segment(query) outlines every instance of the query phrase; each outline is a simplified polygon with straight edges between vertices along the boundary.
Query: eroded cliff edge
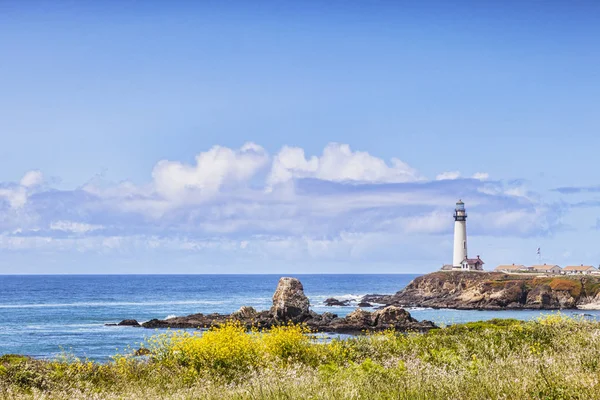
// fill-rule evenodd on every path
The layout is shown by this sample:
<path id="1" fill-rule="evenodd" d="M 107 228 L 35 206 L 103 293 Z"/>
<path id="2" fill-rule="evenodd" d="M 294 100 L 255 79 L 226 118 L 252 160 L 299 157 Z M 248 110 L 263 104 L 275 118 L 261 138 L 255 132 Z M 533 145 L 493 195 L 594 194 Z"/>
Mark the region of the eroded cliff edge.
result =
<path id="1" fill-rule="evenodd" d="M 381 304 L 405 307 L 422 307 L 468 309 L 567 309 L 571 308 L 592 309 L 600 309 L 600 277 L 592 276 L 539 276 L 521 275 L 487 272 L 444 272 L 431 273 L 414 279 L 408 286 L 393 295 L 385 296 L 372 295 L 363 297 L 363 301 Z"/>

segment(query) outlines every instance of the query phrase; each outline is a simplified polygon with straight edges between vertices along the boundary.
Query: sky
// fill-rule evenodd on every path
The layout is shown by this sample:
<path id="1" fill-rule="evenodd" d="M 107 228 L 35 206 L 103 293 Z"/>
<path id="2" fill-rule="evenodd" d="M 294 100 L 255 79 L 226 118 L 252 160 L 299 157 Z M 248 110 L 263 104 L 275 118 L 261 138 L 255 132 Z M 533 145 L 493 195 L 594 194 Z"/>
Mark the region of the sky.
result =
<path id="1" fill-rule="evenodd" d="M 600 3 L 593 1 L 336 1 L 182 1 L 26 2 L 0 1 L 0 274 L 112 273 L 427 273 L 452 260 L 453 209 L 459 197 L 467 206 L 468 256 L 480 255 L 488 269 L 506 263 L 537 264 L 540 247 L 542 263 L 600 265 L 600 112 Z"/>

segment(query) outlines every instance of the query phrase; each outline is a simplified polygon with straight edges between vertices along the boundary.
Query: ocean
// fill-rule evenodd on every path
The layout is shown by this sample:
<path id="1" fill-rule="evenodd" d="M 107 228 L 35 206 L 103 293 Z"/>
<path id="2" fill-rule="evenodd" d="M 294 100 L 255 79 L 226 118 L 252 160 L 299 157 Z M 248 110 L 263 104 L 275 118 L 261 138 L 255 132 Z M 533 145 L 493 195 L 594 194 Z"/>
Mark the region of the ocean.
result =
<path id="1" fill-rule="evenodd" d="M 154 318 L 161 319 L 194 313 L 231 313 L 246 304 L 260 310 L 268 309 L 280 275 L 31 275 L 23 276 L 5 275 L 0 277 L 0 354 L 16 353 L 41 358 L 53 358 L 65 353 L 97 361 L 105 361 L 128 346 L 135 348 L 156 331 L 138 328 L 105 326 L 106 323 L 117 323 L 122 320 L 132 318 L 141 322 Z M 311 302 L 312 309 L 318 312 L 330 311 L 342 316 L 352 311 L 356 307 L 325 307 L 322 302 L 327 298 L 357 299 L 366 294 L 391 294 L 403 288 L 418 275 L 291 275 L 300 279 Z M 494 311 L 417 309 L 408 309 L 415 318 L 431 320 L 439 324 L 448 324 L 497 318 L 533 319 L 549 312 L 533 311 Z M 600 311 L 586 311 L 586 318 L 600 318 Z M 567 310 L 565 314 L 582 314 L 581 310 Z"/>

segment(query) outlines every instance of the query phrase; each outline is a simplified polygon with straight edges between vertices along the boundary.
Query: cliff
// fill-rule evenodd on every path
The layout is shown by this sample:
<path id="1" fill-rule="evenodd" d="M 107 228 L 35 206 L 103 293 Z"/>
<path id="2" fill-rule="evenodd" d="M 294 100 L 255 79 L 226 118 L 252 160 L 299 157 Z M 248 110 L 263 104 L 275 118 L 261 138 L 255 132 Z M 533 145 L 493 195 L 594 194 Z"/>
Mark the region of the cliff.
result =
<path id="1" fill-rule="evenodd" d="M 600 309 L 600 277 L 592 276 L 544 276 L 512 275 L 500 273 L 462 272 L 435 272 L 416 278 L 405 288 L 393 295 L 387 296 L 364 296 L 363 301 L 406 307 L 422 307 L 468 309 L 566 309 L 571 308 Z"/>

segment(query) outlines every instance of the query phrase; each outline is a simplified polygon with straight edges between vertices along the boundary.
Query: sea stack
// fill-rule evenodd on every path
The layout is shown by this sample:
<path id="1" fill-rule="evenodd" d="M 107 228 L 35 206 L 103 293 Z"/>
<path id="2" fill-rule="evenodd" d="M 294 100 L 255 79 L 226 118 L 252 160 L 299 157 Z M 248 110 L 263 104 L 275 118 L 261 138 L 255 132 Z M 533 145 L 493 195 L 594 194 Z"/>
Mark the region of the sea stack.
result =
<path id="1" fill-rule="evenodd" d="M 400 331 L 413 331 L 424 332 L 437 327 L 430 321 L 418 321 L 410 316 L 408 312 L 394 305 L 388 306 L 374 312 L 370 312 L 359 309 L 342 318 L 335 314 L 327 312 L 320 314 L 309 310 L 309 300 L 304 293 L 303 286 L 297 278 L 284 277 L 279 280 L 277 288 L 273 297 L 273 304 L 270 310 L 258 311 L 251 307 L 244 306 L 232 314 L 220 314 L 214 313 L 205 315 L 200 313 L 163 320 L 153 319 L 143 323 L 141 327 L 148 328 L 203 329 L 222 325 L 232 320 L 237 321 L 248 329 L 266 329 L 291 322 L 305 324 L 310 330 L 322 332 L 360 333 L 364 331 L 381 331 L 389 329 L 394 329 Z M 125 325 L 138 326 L 134 320 L 126 320 L 117 325 Z"/>
<path id="2" fill-rule="evenodd" d="M 273 304 L 270 311 L 275 319 L 281 321 L 292 321 L 296 322 L 301 321 L 309 316 L 309 300 L 304 293 L 302 284 L 298 279 L 289 277 L 281 277 L 273 297 Z"/>

